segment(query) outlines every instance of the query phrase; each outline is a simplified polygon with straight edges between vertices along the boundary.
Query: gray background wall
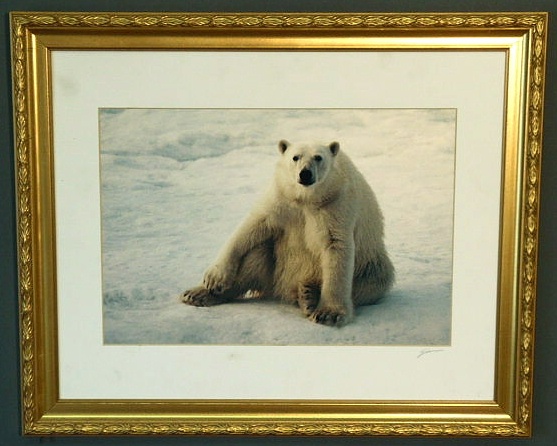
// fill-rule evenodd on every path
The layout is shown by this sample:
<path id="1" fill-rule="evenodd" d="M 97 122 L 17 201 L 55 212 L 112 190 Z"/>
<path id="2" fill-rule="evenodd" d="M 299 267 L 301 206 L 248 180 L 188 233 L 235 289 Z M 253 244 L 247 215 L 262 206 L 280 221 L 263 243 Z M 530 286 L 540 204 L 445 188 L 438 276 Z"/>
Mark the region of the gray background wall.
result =
<path id="1" fill-rule="evenodd" d="M 13 153 L 9 33 L 8 12 L 13 10 L 48 11 L 160 11 L 223 12 L 227 11 L 266 12 L 367 12 L 544 11 L 557 14 L 557 3 L 553 0 L 407 0 L 285 0 L 281 1 L 267 0 L 190 0 L 79 0 L 2 0 L 0 6 L 0 180 L 0 446 L 15 446 L 48 443 L 64 445 L 213 445 L 378 445 L 390 446 L 413 445 L 503 445 L 548 446 L 557 444 L 557 333 L 553 319 L 557 314 L 557 235 L 553 219 L 557 214 L 557 89 L 557 26 L 550 15 L 550 27 L 545 117 L 545 129 L 543 161 L 538 296 L 533 439 L 442 439 L 420 438 L 269 438 L 230 437 L 144 438 L 25 438 L 20 436 L 18 322 Z"/>

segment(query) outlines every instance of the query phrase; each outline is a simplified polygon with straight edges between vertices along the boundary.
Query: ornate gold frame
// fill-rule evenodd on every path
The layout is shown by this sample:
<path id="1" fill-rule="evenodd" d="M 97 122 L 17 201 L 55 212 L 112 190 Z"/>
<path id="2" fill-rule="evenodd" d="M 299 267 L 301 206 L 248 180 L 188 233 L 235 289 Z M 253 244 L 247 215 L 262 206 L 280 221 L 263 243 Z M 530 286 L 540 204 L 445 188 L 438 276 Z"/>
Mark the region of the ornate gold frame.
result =
<path id="1" fill-rule="evenodd" d="M 546 13 L 398 14 L 177 14 L 150 13 L 15 13 L 11 14 L 15 121 L 21 346 L 22 408 L 24 434 L 63 435 L 137 434 L 144 435 L 198 434 L 317 435 L 527 436 L 531 434 L 534 332 L 538 238 L 538 220 L 547 21 Z M 238 401 L 64 400 L 59 397 L 55 220 L 52 171 L 53 165 L 50 62 L 51 51 L 69 49 L 185 49 L 259 49 L 444 50 L 505 50 L 507 57 L 505 141 L 503 161 L 497 344 L 494 401 L 293 401 Z"/>

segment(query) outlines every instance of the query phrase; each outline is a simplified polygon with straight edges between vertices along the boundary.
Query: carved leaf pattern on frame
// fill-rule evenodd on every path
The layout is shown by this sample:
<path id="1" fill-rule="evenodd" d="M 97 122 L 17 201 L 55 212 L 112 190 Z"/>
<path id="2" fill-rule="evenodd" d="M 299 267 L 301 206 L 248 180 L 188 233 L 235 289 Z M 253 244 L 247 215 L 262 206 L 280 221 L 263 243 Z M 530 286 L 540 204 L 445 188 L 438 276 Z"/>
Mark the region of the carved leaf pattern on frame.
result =
<path id="1" fill-rule="evenodd" d="M 465 14 L 460 15 L 446 14 L 432 15 L 412 14 L 405 15 L 397 14 L 370 14 L 350 15 L 344 14 L 302 15 L 285 14 L 261 15 L 239 14 L 235 15 L 203 14 L 138 14 L 128 13 L 112 14 L 63 13 L 54 15 L 31 15 L 24 18 L 18 17 L 18 25 L 30 24 L 41 26 L 96 27 L 226 27 L 246 28 L 255 27 L 263 28 L 340 27 L 349 28 L 353 27 L 372 28 L 461 28 L 531 26 L 541 24 L 538 15 L 511 14 L 505 15 Z M 543 35 L 543 23 L 536 33 Z"/>

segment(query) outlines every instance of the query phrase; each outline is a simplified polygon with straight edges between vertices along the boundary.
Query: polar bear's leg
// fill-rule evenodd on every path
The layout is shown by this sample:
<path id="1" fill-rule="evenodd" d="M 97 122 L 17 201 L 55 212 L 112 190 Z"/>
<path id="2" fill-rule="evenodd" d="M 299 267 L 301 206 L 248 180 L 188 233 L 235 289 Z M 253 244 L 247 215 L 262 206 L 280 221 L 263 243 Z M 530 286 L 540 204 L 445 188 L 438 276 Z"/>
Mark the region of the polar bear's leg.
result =
<path id="1" fill-rule="evenodd" d="M 341 326 L 352 320 L 354 308 L 352 298 L 352 281 L 354 274 L 354 242 L 350 235 L 336 237 L 330 229 L 328 245 L 321 255 L 322 276 L 321 295 L 318 306 L 309 317 L 313 322 L 331 326 Z"/>
<path id="2" fill-rule="evenodd" d="M 244 222 L 239 226 L 221 251 L 215 263 L 205 272 L 203 280 L 203 285 L 208 289 L 215 293 L 220 293 L 229 288 L 238 280 L 238 276 L 244 262 L 254 250 L 257 251 L 260 247 L 264 247 L 272 242 L 278 230 L 273 224 L 272 211 L 265 213 L 263 209 L 259 209 L 258 213 L 254 213 L 248 216 Z"/>
<path id="3" fill-rule="evenodd" d="M 268 293 L 270 285 L 272 282 L 272 253 L 273 245 L 269 242 L 257 246 L 245 255 L 241 262 L 230 286 L 225 289 L 213 290 L 209 290 L 205 285 L 201 285 L 188 290 L 180 295 L 180 300 L 184 303 L 195 306 L 211 306 L 229 302 L 244 295 L 249 291 L 256 291 L 263 295 Z"/>

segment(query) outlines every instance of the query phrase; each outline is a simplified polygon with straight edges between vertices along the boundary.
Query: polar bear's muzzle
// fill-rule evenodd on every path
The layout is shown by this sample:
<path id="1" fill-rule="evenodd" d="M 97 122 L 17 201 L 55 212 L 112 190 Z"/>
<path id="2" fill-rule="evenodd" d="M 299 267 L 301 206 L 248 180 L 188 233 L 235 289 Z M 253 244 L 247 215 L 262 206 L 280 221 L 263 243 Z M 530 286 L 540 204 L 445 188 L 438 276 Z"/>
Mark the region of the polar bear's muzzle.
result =
<path id="1" fill-rule="evenodd" d="M 304 186 L 309 186 L 315 183 L 315 177 L 312 171 L 309 169 L 304 168 L 300 171 L 298 179 L 298 182 Z"/>

